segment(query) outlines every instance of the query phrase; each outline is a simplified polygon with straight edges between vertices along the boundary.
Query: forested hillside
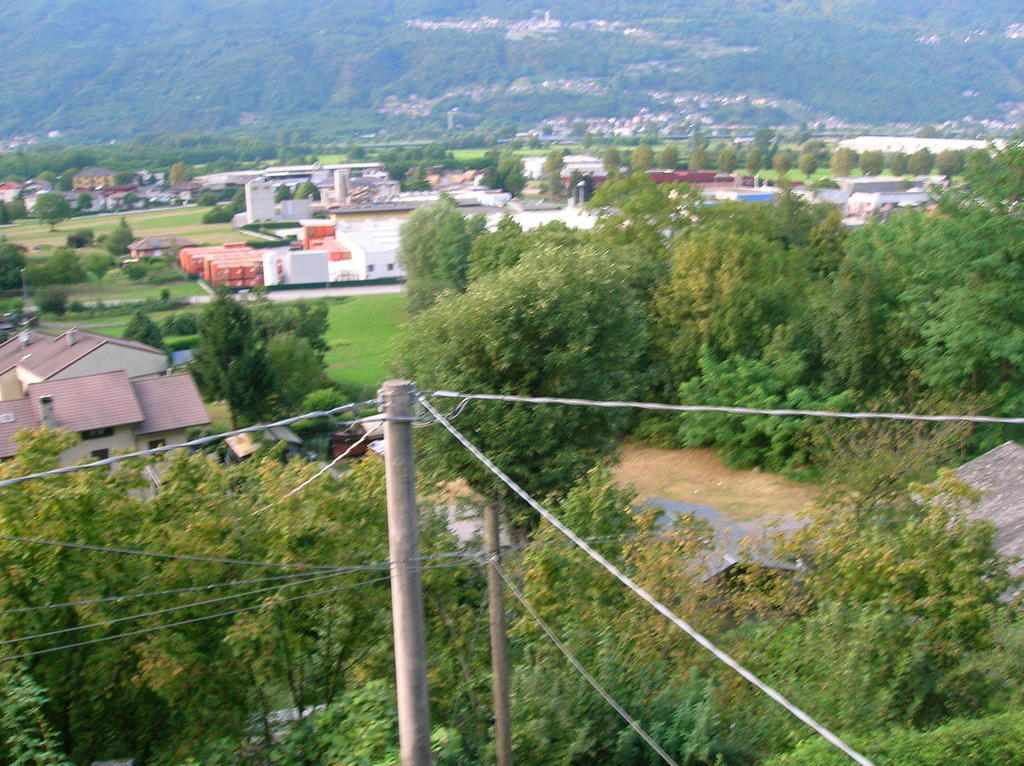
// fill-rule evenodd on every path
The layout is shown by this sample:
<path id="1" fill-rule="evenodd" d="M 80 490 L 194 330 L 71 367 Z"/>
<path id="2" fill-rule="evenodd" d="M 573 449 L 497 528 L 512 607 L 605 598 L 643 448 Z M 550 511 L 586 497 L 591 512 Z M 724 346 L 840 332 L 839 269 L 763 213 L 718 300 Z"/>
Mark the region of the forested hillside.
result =
<path id="1" fill-rule="evenodd" d="M 563 26 L 537 34 L 509 35 L 507 23 L 534 17 L 537 5 L 516 0 L 329 1 L 301 0 L 285 5 L 267 0 L 226 0 L 217 4 L 183 0 L 141 5 L 123 0 L 27 0 L 0 7 L 0 42 L 6 55 L 0 91 L 0 133 L 57 129 L 94 137 L 120 137 L 142 130 L 305 127 L 323 135 L 384 124 L 405 130 L 440 129 L 446 109 L 460 107 L 462 126 L 532 122 L 554 115 L 615 116 L 653 105 L 649 91 L 743 93 L 801 103 L 798 118 L 829 114 L 860 121 L 933 121 L 970 115 L 979 117 L 1004 115 L 1008 103 L 1024 101 L 1024 40 L 1006 37 L 1007 25 L 1024 20 L 1017 4 L 1005 0 L 871 3 L 758 0 L 581 3 L 576 0 L 556 0 L 545 5 Z M 496 27 L 427 29 L 406 24 L 411 20 L 473 20 L 488 16 L 504 21 Z M 425 114 L 380 113 L 388 96 L 401 100 L 414 95 L 428 100 Z M 573 80 L 571 87 L 507 92 L 507 85 Z M 570 24 L 591 19 L 626 22 L 640 33 Z"/>

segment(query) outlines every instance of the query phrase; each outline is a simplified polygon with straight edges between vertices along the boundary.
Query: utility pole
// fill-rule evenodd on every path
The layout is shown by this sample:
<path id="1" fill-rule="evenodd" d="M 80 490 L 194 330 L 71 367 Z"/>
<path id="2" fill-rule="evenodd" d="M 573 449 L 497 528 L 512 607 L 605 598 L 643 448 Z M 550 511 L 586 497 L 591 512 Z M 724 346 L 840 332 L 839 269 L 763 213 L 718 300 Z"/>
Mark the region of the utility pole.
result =
<path id="1" fill-rule="evenodd" d="M 506 623 L 504 603 L 504 584 L 498 569 L 498 558 L 500 550 L 500 504 L 490 503 L 484 507 L 484 539 L 486 552 L 488 556 L 488 594 L 493 696 L 497 766 L 512 766 L 511 721 L 510 713 Z"/>
<path id="2" fill-rule="evenodd" d="M 419 550 L 411 417 L 414 387 L 410 381 L 392 380 L 384 383 L 380 392 L 382 413 L 388 418 L 384 424 L 391 587 L 401 766 L 431 766 L 430 717 L 426 670 L 425 632 Z"/>

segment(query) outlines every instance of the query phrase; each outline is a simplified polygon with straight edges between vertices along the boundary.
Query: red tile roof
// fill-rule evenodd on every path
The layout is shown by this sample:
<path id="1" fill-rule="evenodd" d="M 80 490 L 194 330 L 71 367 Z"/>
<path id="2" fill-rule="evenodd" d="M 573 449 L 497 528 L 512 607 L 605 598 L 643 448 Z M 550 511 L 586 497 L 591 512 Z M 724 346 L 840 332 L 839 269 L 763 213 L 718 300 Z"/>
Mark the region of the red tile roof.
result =
<path id="1" fill-rule="evenodd" d="M 145 417 L 144 421 L 135 426 L 135 434 L 145 434 L 204 425 L 211 422 L 191 375 L 183 373 L 174 375 L 134 380 L 131 384 Z"/>

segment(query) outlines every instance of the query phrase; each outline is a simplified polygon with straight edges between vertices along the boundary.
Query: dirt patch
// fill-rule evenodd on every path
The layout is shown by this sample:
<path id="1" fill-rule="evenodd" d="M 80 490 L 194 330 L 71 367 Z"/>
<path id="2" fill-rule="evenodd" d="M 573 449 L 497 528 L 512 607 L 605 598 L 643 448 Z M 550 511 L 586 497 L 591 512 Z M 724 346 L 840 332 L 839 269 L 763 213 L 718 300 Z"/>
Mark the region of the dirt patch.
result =
<path id="1" fill-rule="evenodd" d="M 754 470 L 735 470 L 728 468 L 711 449 L 666 449 L 626 443 L 621 452 L 621 461 L 613 473 L 618 482 L 636 487 L 639 498 L 655 497 L 712 506 L 734 520 L 749 520 L 768 516 L 791 515 L 806 506 L 814 496 L 815 486 L 793 481 L 777 475 Z"/>

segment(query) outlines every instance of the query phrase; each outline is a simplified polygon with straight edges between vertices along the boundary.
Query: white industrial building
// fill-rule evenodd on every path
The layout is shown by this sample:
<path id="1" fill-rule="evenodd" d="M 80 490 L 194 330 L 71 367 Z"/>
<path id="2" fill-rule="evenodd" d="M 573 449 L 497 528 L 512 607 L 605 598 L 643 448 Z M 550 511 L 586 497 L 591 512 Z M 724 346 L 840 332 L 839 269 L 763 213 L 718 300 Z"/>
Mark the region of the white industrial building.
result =
<path id="1" fill-rule="evenodd" d="M 933 138 L 890 136 L 862 136 L 856 138 L 841 140 L 839 146 L 860 153 L 871 151 L 880 151 L 886 153 L 894 153 L 913 154 L 921 149 L 927 149 L 934 154 L 949 150 L 956 151 L 966 151 L 978 149 L 987 149 L 994 143 L 998 149 L 1003 141 L 992 142 L 981 140 Z"/>
<path id="2" fill-rule="evenodd" d="M 564 177 L 569 177 L 575 170 L 584 175 L 598 175 L 603 176 L 605 172 L 603 162 L 600 158 L 587 155 L 568 155 L 563 158 L 563 167 L 560 174 Z M 528 156 L 523 158 L 524 172 L 528 179 L 535 180 L 545 176 L 543 168 L 547 156 Z"/>
<path id="3" fill-rule="evenodd" d="M 349 280 L 367 280 L 405 276 L 399 262 L 400 238 L 400 221 L 393 220 L 345 230 L 339 225 L 336 234 L 336 240 L 350 255 L 349 259 L 332 263 L 336 268 L 336 281 Z"/>

